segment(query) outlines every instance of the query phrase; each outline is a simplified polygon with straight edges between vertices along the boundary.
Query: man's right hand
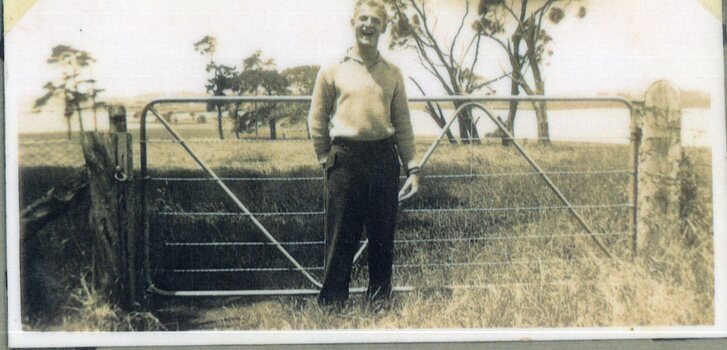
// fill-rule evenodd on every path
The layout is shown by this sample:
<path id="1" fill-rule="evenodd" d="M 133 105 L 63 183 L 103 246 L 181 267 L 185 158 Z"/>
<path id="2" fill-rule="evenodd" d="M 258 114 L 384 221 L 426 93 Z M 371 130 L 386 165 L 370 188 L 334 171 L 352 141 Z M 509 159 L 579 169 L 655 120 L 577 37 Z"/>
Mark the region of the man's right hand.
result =
<path id="1" fill-rule="evenodd" d="M 399 193 L 399 202 L 402 202 L 407 199 L 415 195 L 419 190 L 419 186 L 420 178 L 418 174 L 413 174 L 408 176 L 402 188 Z"/>

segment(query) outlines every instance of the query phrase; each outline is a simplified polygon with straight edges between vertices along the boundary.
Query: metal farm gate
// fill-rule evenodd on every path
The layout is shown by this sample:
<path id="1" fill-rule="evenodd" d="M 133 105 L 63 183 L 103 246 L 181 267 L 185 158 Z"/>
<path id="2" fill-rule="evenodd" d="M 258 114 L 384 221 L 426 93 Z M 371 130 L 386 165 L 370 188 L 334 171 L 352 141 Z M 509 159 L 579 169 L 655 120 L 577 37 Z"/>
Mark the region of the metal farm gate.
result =
<path id="1" fill-rule="evenodd" d="M 150 102 L 141 113 L 141 202 L 143 217 L 144 278 L 149 292 L 167 296 L 188 296 L 304 295 L 317 293 L 321 283 L 324 242 L 323 235 L 322 176 L 310 172 L 296 176 L 273 177 L 257 174 L 247 176 L 242 165 L 231 163 L 226 171 L 231 176 L 220 176 L 193 147 L 196 141 L 183 139 L 169 120 L 159 111 L 159 107 L 172 104 L 259 103 L 303 103 L 311 101 L 307 96 L 281 97 L 229 97 L 160 99 Z M 459 105 L 419 161 L 422 171 L 424 191 L 432 184 L 455 179 L 470 181 L 504 178 L 531 178 L 554 197 L 555 204 L 537 205 L 466 206 L 466 200 L 452 196 L 442 201 L 446 207 L 403 208 L 400 229 L 421 220 L 415 233 L 395 239 L 395 246 L 406 253 L 397 255 L 394 268 L 396 291 L 409 291 L 424 285 L 453 288 L 486 287 L 493 283 L 467 277 L 467 270 L 507 268 L 518 265 L 540 269 L 547 265 L 578 264 L 579 260 L 546 255 L 537 259 L 506 256 L 499 260 L 482 261 L 475 253 L 461 253 L 457 247 L 504 241 L 590 241 L 598 249 L 582 249 L 589 259 L 616 258 L 607 245 L 612 236 L 628 247 L 622 257 L 636 249 L 639 133 L 632 132 L 626 154 L 628 166 L 624 168 L 544 170 L 510 133 L 498 116 L 493 113 L 487 103 L 530 102 L 579 102 L 620 104 L 628 110 L 633 130 L 637 111 L 629 100 L 618 97 L 535 97 L 446 96 L 411 98 L 410 103 L 450 102 Z M 528 171 L 436 173 L 428 172 L 427 163 L 436 152 L 459 114 L 468 109 L 480 110 L 511 143 L 512 147 L 527 164 Z M 553 180 L 554 176 L 584 177 L 588 176 L 619 177 L 627 192 L 617 197 L 626 199 L 616 203 L 572 203 Z M 499 214 L 514 219 L 521 213 L 540 213 L 563 212 L 579 230 L 534 233 L 530 230 L 492 234 L 487 227 Z M 185 151 L 174 155 L 192 160 L 203 171 L 156 171 L 147 153 L 154 142 Z M 613 217 L 623 218 L 626 222 L 615 225 L 619 230 L 594 229 L 581 211 L 617 210 Z M 163 140 L 149 138 L 147 118 L 150 114 L 161 126 L 168 136 Z M 290 208 L 288 204 L 268 203 L 264 196 L 290 198 L 291 203 L 305 203 L 306 209 Z M 362 292 L 362 268 L 356 268 L 352 292 Z M 441 234 L 441 228 L 458 221 L 464 232 Z M 478 220 L 464 222 L 459 219 L 434 220 L 448 215 L 473 216 Z M 202 203 L 205 196 L 220 189 L 222 195 L 212 203 Z M 191 210 L 166 197 L 175 197 L 190 202 L 198 201 Z M 442 278 L 417 278 L 424 270 L 433 271 Z M 355 259 L 362 260 L 368 243 L 363 240 Z M 244 199 L 259 191 L 263 199 L 252 202 Z M 314 157 L 307 139 L 299 145 Z M 216 149 L 212 147 L 204 154 L 214 158 Z M 276 143 L 257 140 L 252 142 L 262 146 Z M 258 201 L 266 202 L 269 207 L 258 210 Z M 474 156 L 467 162 L 477 162 L 478 158 Z M 243 176 L 234 175 L 238 167 Z M 453 261 L 452 256 L 465 258 Z M 508 283 L 529 283 L 515 280 Z"/>

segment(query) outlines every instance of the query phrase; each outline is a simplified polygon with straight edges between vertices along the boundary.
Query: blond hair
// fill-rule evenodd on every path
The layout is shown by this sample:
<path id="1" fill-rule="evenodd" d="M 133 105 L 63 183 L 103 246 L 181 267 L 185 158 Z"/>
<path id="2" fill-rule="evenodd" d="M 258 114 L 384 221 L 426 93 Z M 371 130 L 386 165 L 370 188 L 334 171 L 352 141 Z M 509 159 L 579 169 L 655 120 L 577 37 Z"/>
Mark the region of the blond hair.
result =
<path id="1" fill-rule="evenodd" d="M 365 6 L 370 7 L 376 9 L 378 13 L 382 18 L 384 25 L 388 19 L 388 13 L 385 6 L 383 2 L 379 0 L 357 0 L 355 4 L 354 13 L 354 17 L 357 15 L 360 8 Z"/>

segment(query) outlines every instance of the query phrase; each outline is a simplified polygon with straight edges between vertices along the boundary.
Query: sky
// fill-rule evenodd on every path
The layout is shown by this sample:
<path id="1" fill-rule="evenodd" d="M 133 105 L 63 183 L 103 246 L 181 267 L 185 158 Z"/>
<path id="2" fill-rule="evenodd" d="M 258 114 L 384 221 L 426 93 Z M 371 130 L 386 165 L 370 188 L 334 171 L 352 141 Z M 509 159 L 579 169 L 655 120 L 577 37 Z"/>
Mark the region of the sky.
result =
<path id="1" fill-rule="evenodd" d="M 43 93 L 41 86 L 59 75 L 46 61 L 54 45 L 65 44 L 90 52 L 97 60 L 93 72 L 106 97 L 129 97 L 147 93 L 192 91 L 203 93 L 207 74 L 204 70 L 207 58 L 194 51 L 193 44 L 207 34 L 218 38 L 217 62 L 235 65 L 258 49 L 266 57 L 273 58 L 281 69 L 302 64 L 324 64 L 341 57 L 352 42 L 353 36 L 349 21 L 353 2 L 337 0 L 209 0 L 107 0 L 38 0 L 6 35 L 7 91 L 11 111 L 14 101 L 31 101 Z M 590 0 L 587 15 L 583 20 L 571 15 L 549 30 L 554 39 L 545 70 L 547 93 L 555 95 L 571 94 L 588 95 L 621 91 L 641 92 L 658 79 L 670 79 L 683 89 L 699 89 L 721 95 L 722 67 L 721 22 L 696 0 Z M 399 49 L 389 52 L 386 38 L 380 44 L 382 53 L 400 66 L 406 74 L 420 81 L 429 95 L 442 93 L 441 87 L 419 67 L 413 52 Z M 445 42 L 450 41 L 465 3 L 455 0 L 429 0 L 429 8 L 438 20 L 436 31 Z M 480 55 L 481 72 L 486 76 L 496 77 L 506 65 L 501 52 L 492 44 L 484 44 Z M 505 80 L 496 89 L 499 95 L 510 94 Z M 420 95 L 413 86 L 408 86 L 409 96 Z M 14 106 L 22 112 L 30 106 Z"/>

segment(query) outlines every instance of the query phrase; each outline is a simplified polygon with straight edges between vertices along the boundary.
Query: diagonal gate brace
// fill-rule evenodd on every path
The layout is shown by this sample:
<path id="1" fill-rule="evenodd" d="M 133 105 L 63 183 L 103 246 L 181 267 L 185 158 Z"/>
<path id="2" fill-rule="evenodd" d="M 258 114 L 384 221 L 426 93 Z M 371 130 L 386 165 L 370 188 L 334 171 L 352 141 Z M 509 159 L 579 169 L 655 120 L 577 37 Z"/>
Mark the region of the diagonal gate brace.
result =
<path id="1" fill-rule="evenodd" d="M 608 258 L 613 258 L 613 256 L 597 236 L 582 216 L 577 212 L 575 208 L 562 193 L 550 178 L 515 140 L 512 135 L 503 124 L 501 120 L 480 103 L 474 102 L 468 102 L 456 109 L 450 119 L 424 155 L 419 163 L 421 169 L 426 163 L 436 149 L 441 140 L 449 129 L 458 115 L 467 108 L 474 107 L 481 109 L 496 125 L 512 143 L 520 154 L 528 163 L 541 177 L 562 203 L 564 204 L 601 250 Z M 361 246 L 354 256 L 354 262 L 357 261 L 368 245 L 368 239 Z"/>
<path id="2" fill-rule="evenodd" d="M 171 126 L 152 106 L 147 108 L 167 130 L 172 136 L 185 150 L 193 159 L 223 190 L 241 211 L 248 216 L 253 223 L 263 234 L 296 268 L 305 278 L 318 288 L 322 288 L 322 283 L 317 280 L 294 258 L 260 222 L 240 200 L 229 188 L 212 169 L 207 166 L 205 162 L 200 159 L 181 137 Z"/>

